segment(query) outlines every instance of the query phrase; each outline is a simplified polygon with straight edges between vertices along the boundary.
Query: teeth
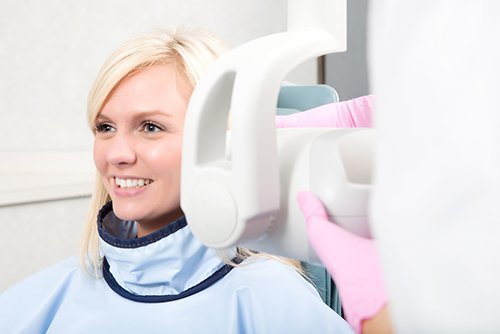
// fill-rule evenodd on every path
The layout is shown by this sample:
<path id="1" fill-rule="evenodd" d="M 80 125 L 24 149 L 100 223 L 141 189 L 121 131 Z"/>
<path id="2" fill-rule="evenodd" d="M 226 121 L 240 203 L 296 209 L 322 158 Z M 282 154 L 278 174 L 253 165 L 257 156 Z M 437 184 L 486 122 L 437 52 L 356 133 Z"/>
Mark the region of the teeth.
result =
<path id="1" fill-rule="evenodd" d="M 148 179 L 124 179 L 116 177 L 115 178 L 115 183 L 121 188 L 126 188 L 141 187 L 146 186 L 153 182 L 152 180 Z"/>

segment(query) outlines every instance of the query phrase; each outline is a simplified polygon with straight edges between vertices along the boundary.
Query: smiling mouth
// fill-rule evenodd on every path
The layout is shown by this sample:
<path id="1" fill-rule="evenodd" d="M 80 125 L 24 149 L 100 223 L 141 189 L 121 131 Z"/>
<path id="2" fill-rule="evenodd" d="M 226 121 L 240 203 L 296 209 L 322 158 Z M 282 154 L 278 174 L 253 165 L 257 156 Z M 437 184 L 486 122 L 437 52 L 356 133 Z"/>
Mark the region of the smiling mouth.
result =
<path id="1" fill-rule="evenodd" d="M 114 179 L 116 185 L 120 188 L 138 188 L 146 186 L 154 182 L 150 179 L 124 179 L 116 177 Z"/>

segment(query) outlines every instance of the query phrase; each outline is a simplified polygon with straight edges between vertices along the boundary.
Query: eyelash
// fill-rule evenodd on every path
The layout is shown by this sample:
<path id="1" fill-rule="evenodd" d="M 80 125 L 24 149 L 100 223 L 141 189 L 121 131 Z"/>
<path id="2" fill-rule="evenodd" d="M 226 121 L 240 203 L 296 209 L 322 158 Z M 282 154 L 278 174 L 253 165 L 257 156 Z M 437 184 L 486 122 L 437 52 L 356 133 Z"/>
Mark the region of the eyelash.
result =
<path id="1" fill-rule="evenodd" d="M 160 131 L 164 131 L 164 127 L 155 122 L 150 120 L 145 120 L 147 121 L 142 122 L 140 127 L 141 131 L 143 131 L 147 133 L 152 132 L 159 132 L 157 131 L 146 131 L 146 128 L 149 126 L 153 126 Z"/>
<path id="2" fill-rule="evenodd" d="M 97 133 L 101 133 L 110 132 L 109 128 L 113 128 L 114 127 L 110 124 L 105 122 L 98 122 L 94 128 L 94 132 Z"/>
<path id="3" fill-rule="evenodd" d="M 164 131 L 164 127 L 153 121 L 147 120 L 142 122 L 140 126 L 140 130 L 146 133 L 156 132 L 160 131 Z M 109 123 L 105 122 L 98 122 L 94 128 L 94 132 L 97 133 L 103 133 L 110 132 L 114 130 L 113 126 Z M 158 130 L 152 131 L 147 131 L 147 126 L 153 126 Z"/>

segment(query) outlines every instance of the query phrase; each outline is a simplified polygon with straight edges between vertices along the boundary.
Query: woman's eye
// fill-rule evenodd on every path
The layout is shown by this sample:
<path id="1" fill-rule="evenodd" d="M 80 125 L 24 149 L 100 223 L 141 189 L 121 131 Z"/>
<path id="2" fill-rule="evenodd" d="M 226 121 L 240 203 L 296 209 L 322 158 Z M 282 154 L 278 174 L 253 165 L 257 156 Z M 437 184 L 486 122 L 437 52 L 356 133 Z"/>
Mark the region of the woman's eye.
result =
<path id="1" fill-rule="evenodd" d="M 141 126 L 142 130 L 147 133 L 149 133 L 163 131 L 163 128 L 159 125 L 153 122 L 149 121 L 148 122 L 144 122 Z"/>
<path id="2" fill-rule="evenodd" d="M 112 125 L 111 125 L 107 123 L 98 123 L 95 127 L 95 132 L 98 133 L 104 133 L 111 132 L 115 130 Z"/>

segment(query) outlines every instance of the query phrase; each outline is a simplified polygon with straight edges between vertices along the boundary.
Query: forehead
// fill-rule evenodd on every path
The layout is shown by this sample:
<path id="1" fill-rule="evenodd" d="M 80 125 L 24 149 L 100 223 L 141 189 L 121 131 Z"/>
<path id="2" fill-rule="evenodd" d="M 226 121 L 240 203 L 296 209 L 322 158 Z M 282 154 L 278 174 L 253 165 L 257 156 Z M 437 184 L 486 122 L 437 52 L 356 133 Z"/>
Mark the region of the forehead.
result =
<path id="1" fill-rule="evenodd" d="M 159 110 L 174 114 L 186 109 L 188 100 L 185 80 L 178 75 L 175 65 L 171 64 L 163 64 L 149 67 L 134 74 L 122 80 L 113 91 L 101 110 L 101 115 L 113 115 L 117 113 L 135 113 L 143 111 Z"/>

